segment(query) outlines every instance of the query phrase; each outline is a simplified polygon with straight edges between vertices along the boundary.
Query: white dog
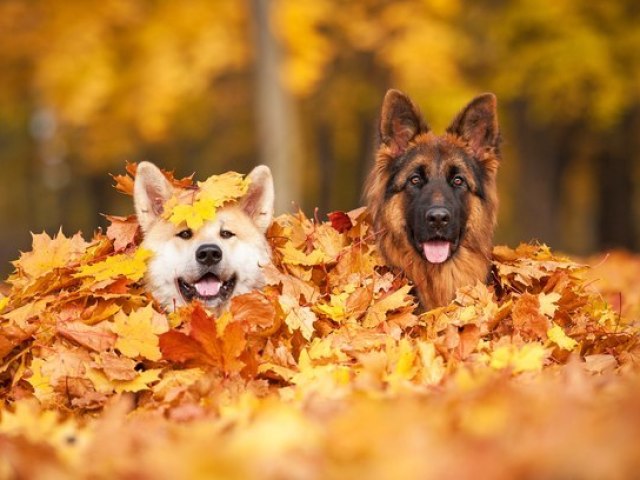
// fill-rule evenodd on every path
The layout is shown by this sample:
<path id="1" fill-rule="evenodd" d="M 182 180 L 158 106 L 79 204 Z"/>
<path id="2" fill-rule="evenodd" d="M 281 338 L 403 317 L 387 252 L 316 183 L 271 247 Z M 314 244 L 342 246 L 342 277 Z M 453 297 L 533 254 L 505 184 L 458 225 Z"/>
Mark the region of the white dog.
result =
<path id="1" fill-rule="evenodd" d="M 263 267 L 270 263 L 271 252 L 264 234 L 273 220 L 274 192 L 272 176 L 268 166 L 257 166 L 248 176 L 250 183 L 246 195 L 237 202 L 218 209 L 213 220 L 205 223 L 198 231 L 193 231 L 185 225 L 177 226 L 163 217 L 164 205 L 174 194 L 175 189 L 154 164 L 142 161 L 138 166 L 134 188 L 134 201 L 138 220 L 144 235 L 142 247 L 154 253 L 149 263 L 145 281 L 150 293 L 166 308 L 171 309 L 197 299 L 210 308 L 222 310 L 232 296 L 248 292 L 264 285 Z"/>

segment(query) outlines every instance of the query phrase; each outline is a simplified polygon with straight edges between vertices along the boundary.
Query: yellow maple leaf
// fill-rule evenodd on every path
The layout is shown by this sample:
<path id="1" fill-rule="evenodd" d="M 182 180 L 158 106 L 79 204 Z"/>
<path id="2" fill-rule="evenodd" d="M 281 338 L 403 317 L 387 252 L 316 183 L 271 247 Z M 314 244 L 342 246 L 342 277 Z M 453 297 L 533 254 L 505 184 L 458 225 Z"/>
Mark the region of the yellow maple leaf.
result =
<path id="1" fill-rule="evenodd" d="M 320 265 L 329 262 L 332 258 L 327 257 L 325 253 L 319 249 L 314 250 L 308 254 L 294 247 L 292 243 L 288 242 L 284 247 L 279 249 L 283 255 L 282 263 L 293 265 L 309 266 Z"/>
<path id="2" fill-rule="evenodd" d="M 45 403 L 52 398 L 54 394 L 54 390 L 49 376 L 43 373 L 43 367 L 45 364 L 45 360 L 41 358 L 34 358 L 31 364 L 30 370 L 32 371 L 32 375 L 26 380 L 34 389 L 34 394 L 40 401 Z"/>
<path id="3" fill-rule="evenodd" d="M 338 362 L 344 362 L 350 358 L 338 348 L 334 348 L 332 338 L 328 337 L 324 338 L 315 337 L 309 345 L 307 349 L 308 351 L 309 358 L 313 360 L 324 359 L 332 359 Z"/>
<path id="4" fill-rule="evenodd" d="M 561 327 L 555 323 L 552 323 L 552 327 L 547 331 L 548 338 L 562 349 L 570 351 L 574 350 L 577 345 L 578 347 L 578 342 L 573 339 L 567 335 Z"/>
<path id="5" fill-rule="evenodd" d="M 289 328 L 291 332 L 299 330 L 305 339 L 310 340 L 314 332 L 313 324 L 317 320 L 316 316 L 310 307 L 301 307 L 293 297 L 286 295 L 280 295 L 279 302 L 285 315 L 285 323 Z"/>
<path id="6" fill-rule="evenodd" d="M 422 366 L 420 373 L 423 383 L 430 385 L 435 385 L 439 383 L 446 374 L 446 370 L 443 358 L 437 354 L 434 343 L 418 341 L 419 354 Z"/>
<path id="7" fill-rule="evenodd" d="M 153 320 L 154 311 L 151 305 L 147 305 L 146 307 L 137 309 L 128 315 L 121 311 L 114 317 L 114 322 L 111 330 L 119 336 L 114 346 L 124 355 L 131 358 L 144 357 L 150 360 L 158 360 L 162 357 L 159 345 L 158 329 L 154 327 Z"/>
<path id="8" fill-rule="evenodd" d="M 306 349 L 303 349 L 300 353 L 298 362 L 299 372 L 293 375 L 291 382 L 297 385 L 300 392 L 314 392 L 331 397 L 343 395 L 342 390 L 344 387 L 348 386 L 351 380 L 351 370 L 345 366 L 333 363 L 317 365 L 312 361 Z"/>
<path id="9" fill-rule="evenodd" d="M 326 257 L 331 258 L 337 258 L 345 244 L 345 237 L 332 227 L 330 223 L 317 225 L 314 232 L 314 245 L 325 254 Z"/>
<path id="10" fill-rule="evenodd" d="M 168 220 L 176 226 L 184 224 L 189 228 L 195 231 L 199 230 L 203 226 L 205 222 L 213 220 L 216 214 L 216 205 L 211 199 L 205 198 L 197 199 L 191 204 L 178 204 L 172 207 L 169 211 Z"/>
<path id="11" fill-rule="evenodd" d="M 400 382 L 412 380 L 418 370 L 415 364 L 418 354 L 415 348 L 408 339 L 402 338 L 397 344 L 390 341 L 387 345 L 387 355 L 390 363 L 392 363 L 392 369 L 385 379 L 392 385 L 397 386 Z"/>
<path id="12" fill-rule="evenodd" d="M 140 373 L 135 379 L 128 381 L 113 381 L 115 393 L 132 392 L 136 392 L 149 389 L 149 385 L 159 380 L 161 369 L 150 369 Z"/>
<path id="13" fill-rule="evenodd" d="M 502 369 L 510 367 L 514 373 L 519 373 L 527 371 L 538 371 L 542 370 L 544 360 L 547 356 L 547 352 L 542 345 L 535 343 L 529 343 L 520 348 L 513 345 L 504 345 L 495 349 L 490 355 L 489 365 L 495 369 Z"/>
<path id="14" fill-rule="evenodd" d="M 133 255 L 127 254 L 119 254 L 111 256 L 102 261 L 93 264 L 80 267 L 78 273 L 74 274 L 75 278 L 90 277 L 94 278 L 98 282 L 123 276 L 133 281 L 138 281 L 143 278 L 147 268 L 146 262 L 152 254 L 151 252 L 139 247 Z"/>
<path id="15" fill-rule="evenodd" d="M 199 189 L 195 196 L 190 196 L 190 201 L 181 201 L 174 195 L 164 205 L 164 217 L 176 226 L 185 225 L 196 232 L 208 221 L 215 219 L 216 209 L 231 201 L 237 200 L 246 194 L 250 180 L 235 172 L 228 172 L 224 174 L 211 176 L 204 182 L 198 182 Z"/>
<path id="16" fill-rule="evenodd" d="M 409 293 L 412 287 L 411 285 L 405 285 L 389 295 L 374 303 L 369 309 L 362 325 L 368 328 L 374 328 L 385 320 L 388 312 L 411 305 L 413 302 L 413 298 Z"/>
<path id="17" fill-rule="evenodd" d="M 4 297 L 4 296 L 0 298 L 0 313 L 2 313 L 7 306 L 8 306 L 10 298 L 8 297 Z"/>
<path id="18" fill-rule="evenodd" d="M 330 297 L 329 303 L 319 303 L 314 306 L 314 310 L 319 313 L 323 314 L 333 320 L 339 322 L 343 321 L 347 315 L 346 302 L 350 292 L 345 292 L 337 294 L 332 294 Z"/>
<path id="19" fill-rule="evenodd" d="M 136 392 L 150 389 L 150 384 L 159 380 L 159 376 L 162 369 L 150 369 L 139 373 L 134 379 L 122 381 L 120 380 L 110 380 L 103 372 L 92 368 L 88 370 L 86 375 L 93 384 L 96 391 L 103 393 L 111 393 L 115 391 L 116 393 L 131 392 Z"/>
<path id="20" fill-rule="evenodd" d="M 559 293 L 553 292 L 548 294 L 540 293 L 538 297 L 540 305 L 539 309 L 540 313 L 552 319 L 554 316 L 558 308 L 557 302 L 561 296 Z"/>
<path id="21" fill-rule="evenodd" d="M 54 269 L 63 267 L 80 259 L 85 252 L 88 245 L 83 239 L 79 232 L 72 237 L 66 238 L 60 230 L 53 238 L 49 237 L 47 233 L 37 234 L 32 234 L 33 240 L 31 252 L 23 253 L 17 261 L 13 262 L 17 270 L 30 278 L 36 278 Z"/>
<path id="22" fill-rule="evenodd" d="M 206 199 L 212 202 L 215 208 L 222 206 L 227 202 L 239 199 L 247 193 L 250 181 L 241 174 L 234 172 L 228 172 L 221 175 L 213 175 L 203 182 L 198 182 L 199 191 L 195 198 L 200 199 Z"/>

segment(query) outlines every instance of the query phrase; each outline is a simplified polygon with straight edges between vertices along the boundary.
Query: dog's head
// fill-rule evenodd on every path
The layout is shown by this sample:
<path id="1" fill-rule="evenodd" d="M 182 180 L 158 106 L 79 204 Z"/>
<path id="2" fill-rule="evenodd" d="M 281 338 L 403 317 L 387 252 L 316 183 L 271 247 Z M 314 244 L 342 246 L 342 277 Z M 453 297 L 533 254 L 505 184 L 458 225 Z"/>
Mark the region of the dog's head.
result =
<path id="1" fill-rule="evenodd" d="M 380 127 L 380 142 L 376 164 L 369 179 L 367 197 L 377 226 L 391 230 L 390 234 L 396 236 L 394 242 L 408 242 L 420 257 L 430 264 L 441 264 L 453 258 L 461 245 L 476 251 L 490 250 L 492 233 L 496 221 L 497 199 L 495 179 L 499 161 L 499 133 L 496 111 L 496 97 L 492 94 L 484 94 L 471 101 L 452 122 L 445 135 L 436 135 L 431 132 L 414 103 L 404 94 L 396 90 L 390 90 L 384 99 Z"/>
<path id="2" fill-rule="evenodd" d="M 234 295 L 241 294 L 262 286 L 264 282 L 262 268 L 270 262 L 270 250 L 264 234 L 273 219 L 274 197 L 273 181 L 270 170 L 265 166 L 258 166 L 248 176 L 250 183 L 246 195 L 236 203 L 218 209 L 214 219 L 205 223 L 199 230 L 193 231 L 185 225 L 177 226 L 163 217 L 165 203 L 176 193 L 178 198 L 186 199 L 194 194 L 190 191 L 176 191 L 156 166 L 148 162 L 143 162 L 138 165 L 134 188 L 134 200 L 136 212 L 144 237 L 142 246 L 153 253 L 146 276 L 147 287 L 159 303 L 168 308 L 184 305 L 195 298 L 211 308 L 220 309 Z"/>

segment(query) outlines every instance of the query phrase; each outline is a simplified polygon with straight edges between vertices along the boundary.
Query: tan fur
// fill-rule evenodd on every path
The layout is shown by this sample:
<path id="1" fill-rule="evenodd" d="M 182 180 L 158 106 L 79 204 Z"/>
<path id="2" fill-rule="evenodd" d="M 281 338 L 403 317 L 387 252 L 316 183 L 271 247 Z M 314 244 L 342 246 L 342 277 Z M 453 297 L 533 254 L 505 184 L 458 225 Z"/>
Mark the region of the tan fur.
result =
<path id="1" fill-rule="evenodd" d="M 163 216 L 163 205 L 173 194 L 181 202 L 191 203 L 197 190 L 177 189 L 170 184 L 156 166 L 144 161 L 139 165 L 134 188 L 134 200 L 137 214 L 144 236 L 142 247 L 152 252 L 145 278 L 146 286 L 160 304 L 169 310 L 185 304 L 186 300 L 180 291 L 178 278 L 193 283 L 199 280 L 205 272 L 202 265 L 196 260 L 196 252 L 201 245 L 215 245 L 221 249 L 221 258 L 210 271 L 223 281 L 235 278 L 235 287 L 228 298 L 208 299 L 204 305 L 219 312 L 226 308 L 229 299 L 233 296 L 245 293 L 264 285 L 263 267 L 270 263 L 270 249 L 264 234 L 272 221 L 274 196 L 271 173 L 267 167 L 258 166 L 248 175 L 251 182 L 247 194 L 237 202 L 218 209 L 214 218 L 208 221 L 197 231 L 191 231 L 191 238 L 182 238 L 178 234 L 188 228 L 185 224 L 175 225 Z M 233 232 L 232 237 L 222 236 L 222 231 Z"/>
<path id="2" fill-rule="evenodd" d="M 427 131 L 420 132 L 405 144 L 404 152 L 418 145 L 438 146 L 447 164 L 456 163 L 455 155 L 447 153 L 454 147 L 462 148 L 475 155 L 483 165 L 486 173 L 484 188 L 486 198 L 483 203 L 477 196 L 470 196 L 469 216 L 459 248 L 453 257 L 441 264 L 430 264 L 415 248 L 406 234 L 405 215 L 407 208 L 407 197 L 401 192 L 385 200 L 385 193 L 391 175 L 389 165 L 399 156 L 398 145 L 390 141 L 380 143 L 376 156 L 375 164 L 367 180 L 365 188 L 365 198 L 372 215 L 380 250 L 387 263 L 404 271 L 413 282 L 422 305 L 431 308 L 444 305 L 452 301 L 458 288 L 486 279 L 490 268 L 494 229 L 496 224 L 498 204 L 496 181 L 499 158 L 498 148 L 487 148 L 479 155 L 466 140 L 457 135 L 449 133 L 439 136 Z M 417 162 L 423 162 L 425 168 L 430 168 L 429 158 L 419 155 L 408 165 L 404 166 L 399 175 L 412 170 Z M 385 122 L 384 113 L 392 109 L 383 107 L 383 127 Z"/>

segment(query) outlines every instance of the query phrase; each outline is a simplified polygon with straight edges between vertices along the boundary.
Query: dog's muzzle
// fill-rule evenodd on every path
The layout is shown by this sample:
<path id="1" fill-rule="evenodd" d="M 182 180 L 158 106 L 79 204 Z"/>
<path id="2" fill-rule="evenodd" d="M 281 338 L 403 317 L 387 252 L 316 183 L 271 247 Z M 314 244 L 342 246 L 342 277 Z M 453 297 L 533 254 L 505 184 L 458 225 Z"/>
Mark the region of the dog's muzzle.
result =
<path id="1" fill-rule="evenodd" d="M 446 207 L 440 206 L 436 206 L 428 209 L 425 215 L 427 240 L 420 243 L 420 249 L 424 257 L 429 263 L 436 264 L 444 263 L 451 257 L 457 248 L 459 240 L 458 236 L 455 232 L 451 220 L 451 212 Z"/>

